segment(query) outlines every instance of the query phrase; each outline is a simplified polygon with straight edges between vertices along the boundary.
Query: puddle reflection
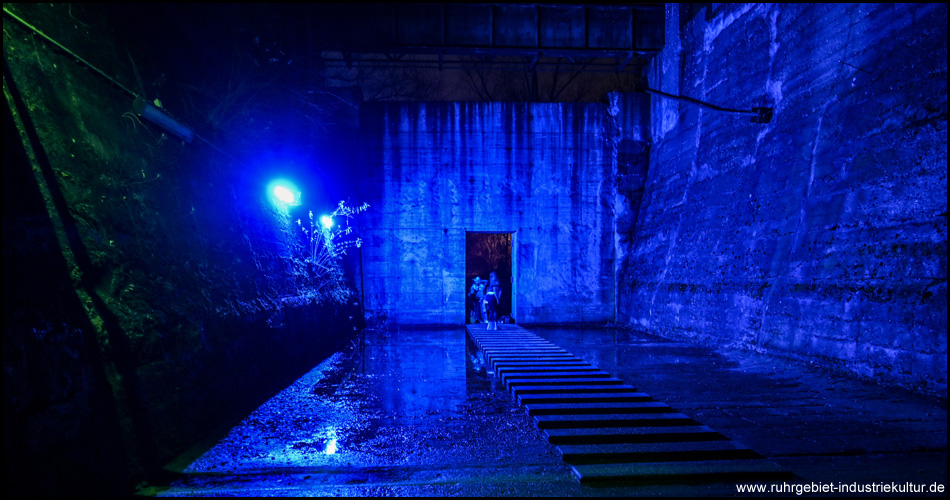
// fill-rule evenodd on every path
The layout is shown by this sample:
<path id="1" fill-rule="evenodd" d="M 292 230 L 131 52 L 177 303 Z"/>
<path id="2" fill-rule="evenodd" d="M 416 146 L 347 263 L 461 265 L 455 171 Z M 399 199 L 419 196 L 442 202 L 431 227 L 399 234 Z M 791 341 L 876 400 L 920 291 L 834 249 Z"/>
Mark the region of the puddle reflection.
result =
<path id="1" fill-rule="evenodd" d="M 364 373 L 375 377 L 379 408 L 385 414 L 412 418 L 455 408 L 466 400 L 466 347 L 464 330 L 454 329 L 437 332 L 401 332 L 398 336 L 390 333 L 368 335 L 366 339 Z"/>
<path id="2" fill-rule="evenodd" d="M 400 330 L 371 333 L 366 336 L 364 348 L 350 356 L 334 355 L 253 412 L 226 437 L 183 471 L 187 474 L 252 472 L 330 467 L 376 467 L 397 464 L 464 464 L 472 466 L 518 459 L 526 454 L 534 461 L 541 457 L 557 465 L 561 462 L 537 432 L 532 420 L 523 413 L 488 371 L 481 353 L 467 338 L 465 330 L 459 327 L 439 330 Z"/>

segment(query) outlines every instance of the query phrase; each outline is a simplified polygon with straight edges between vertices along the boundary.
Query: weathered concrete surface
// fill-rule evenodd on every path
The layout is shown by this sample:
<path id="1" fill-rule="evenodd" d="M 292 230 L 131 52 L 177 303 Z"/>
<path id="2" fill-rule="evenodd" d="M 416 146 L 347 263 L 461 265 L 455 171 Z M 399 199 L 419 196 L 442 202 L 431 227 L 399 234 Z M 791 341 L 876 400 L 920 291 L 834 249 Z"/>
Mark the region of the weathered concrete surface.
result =
<path id="1" fill-rule="evenodd" d="M 571 464 L 575 476 L 584 485 L 638 485 L 668 483 L 689 484 L 703 482 L 724 482 L 731 479 L 760 482 L 767 480 L 794 479 L 794 475 L 749 449 L 740 446 L 726 447 L 709 445 L 708 441 L 728 441 L 726 437 L 715 432 L 707 433 L 706 427 L 677 413 L 667 405 L 645 394 L 633 401 L 597 401 L 605 396 L 593 388 L 591 400 L 580 400 L 573 391 L 555 395 L 564 397 L 566 401 L 526 401 L 522 394 L 518 400 L 552 444 L 556 444 L 564 462 Z M 525 350 L 547 342 L 537 335 L 517 325 L 505 325 L 496 330 L 488 330 L 487 325 L 466 325 L 466 331 L 490 362 L 495 357 L 486 349 L 493 345 L 522 343 Z M 562 376 L 555 367 L 536 375 L 555 377 Z M 636 418 L 646 414 L 666 414 L 666 419 Z M 559 441 L 573 443 L 572 451 L 564 452 Z M 509 377 L 497 367 L 494 375 L 504 381 Z M 551 421 L 546 417 L 576 417 L 569 420 Z M 659 443 L 667 444 L 666 448 L 654 446 Z"/>
<path id="2" fill-rule="evenodd" d="M 463 324 L 465 311 L 465 231 L 512 232 L 514 249 L 514 317 L 519 322 L 606 321 L 614 317 L 613 144 L 605 134 L 607 117 L 604 104 L 462 103 L 401 103 L 365 107 L 361 120 L 364 154 L 361 169 L 360 197 L 376 208 L 363 225 L 366 243 L 363 253 L 367 311 L 400 323 Z"/>
<path id="3" fill-rule="evenodd" d="M 667 44 L 648 76 L 650 87 L 728 108 L 773 107 L 775 115 L 769 124 L 750 124 L 748 117 L 717 113 L 675 101 L 653 98 L 651 158 L 634 238 L 618 253 L 625 256 L 618 285 L 618 320 L 667 336 L 775 352 L 945 396 L 947 387 L 946 212 L 947 187 L 946 72 L 946 4 L 718 4 L 701 9 L 695 17 L 684 18 L 677 4 L 667 4 Z"/>

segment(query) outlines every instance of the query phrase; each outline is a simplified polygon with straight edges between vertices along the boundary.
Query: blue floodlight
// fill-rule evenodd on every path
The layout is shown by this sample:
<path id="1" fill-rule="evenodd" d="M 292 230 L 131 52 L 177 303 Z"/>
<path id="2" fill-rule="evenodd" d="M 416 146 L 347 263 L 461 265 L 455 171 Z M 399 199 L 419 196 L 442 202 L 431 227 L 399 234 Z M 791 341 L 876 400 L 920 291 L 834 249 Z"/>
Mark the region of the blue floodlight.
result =
<path id="1" fill-rule="evenodd" d="M 273 191 L 274 194 L 278 200 L 288 205 L 295 205 L 297 202 L 297 198 L 293 192 L 286 187 L 281 185 L 282 186 L 276 186 Z"/>
<path id="2" fill-rule="evenodd" d="M 326 229 L 330 229 L 333 225 L 333 221 L 332 217 L 325 215 L 321 217 L 321 222 L 324 226 Z"/>
<path id="3" fill-rule="evenodd" d="M 301 204 L 301 193 L 294 184 L 284 179 L 278 179 L 269 183 L 267 190 L 268 196 L 276 206 L 281 207 L 297 206 Z"/>

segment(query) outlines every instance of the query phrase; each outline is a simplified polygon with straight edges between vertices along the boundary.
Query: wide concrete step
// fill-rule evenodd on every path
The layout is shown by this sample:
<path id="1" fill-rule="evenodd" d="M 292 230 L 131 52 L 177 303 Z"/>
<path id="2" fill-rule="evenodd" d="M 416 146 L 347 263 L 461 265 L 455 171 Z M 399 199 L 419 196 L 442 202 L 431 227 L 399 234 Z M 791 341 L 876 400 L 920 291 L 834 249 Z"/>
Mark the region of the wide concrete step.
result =
<path id="1" fill-rule="evenodd" d="M 523 347 L 529 344 L 537 343 L 551 345 L 556 345 L 553 343 L 540 337 L 513 337 L 511 338 L 500 338 L 496 339 L 486 338 L 475 338 L 474 341 L 479 344 L 490 345 L 500 345 L 519 346 Z"/>
<path id="2" fill-rule="evenodd" d="M 502 343 L 488 343 L 476 341 L 477 345 L 484 349 L 491 350 L 521 350 L 528 351 L 540 349 L 561 349 L 561 347 L 551 343 L 545 342 L 532 342 Z"/>
<path id="3" fill-rule="evenodd" d="M 547 340 L 538 336 L 520 336 L 498 337 L 476 336 L 472 338 L 475 343 L 496 344 L 511 344 L 535 342 L 552 344 Z"/>
<path id="4" fill-rule="evenodd" d="M 651 401 L 649 402 L 587 403 L 570 403 L 532 404 L 524 405 L 528 414 L 532 416 L 539 415 L 584 415 L 638 413 L 676 413 L 673 409 L 664 403 Z"/>
<path id="5" fill-rule="evenodd" d="M 515 354 L 526 355 L 566 354 L 572 354 L 564 349 L 554 348 L 538 347 L 540 348 L 523 349 L 513 348 L 495 348 L 483 349 L 483 353 L 488 357 L 511 355 Z"/>
<path id="6" fill-rule="evenodd" d="M 516 358 L 505 356 L 484 356 L 489 365 L 494 366 L 507 363 L 565 363 L 578 363 L 583 361 L 569 355 L 552 355 L 543 357 L 539 356 Z"/>
<path id="7" fill-rule="evenodd" d="M 498 373 L 524 371 L 527 372 L 548 372 L 560 370 L 575 371 L 601 371 L 597 368 L 589 365 L 574 363 L 573 364 L 537 365 L 529 365 L 515 366 L 502 364 L 492 367 Z"/>
<path id="8" fill-rule="evenodd" d="M 747 481 L 775 477 L 791 477 L 787 471 L 712 429 L 675 410 L 574 355 L 516 325 L 505 325 L 502 330 L 489 331 L 480 325 L 467 328 L 469 335 L 482 352 L 487 363 L 536 423 L 551 444 L 557 446 L 564 462 L 571 465 L 575 476 L 584 484 L 639 484 L 667 482 L 722 481 L 726 480 Z"/>
<path id="9" fill-rule="evenodd" d="M 540 364 L 563 363 L 582 363 L 588 365 L 592 364 L 575 356 L 567 355 L 562 355 L 558 353 L 553 355 L 535 356 L 533 358 L 508 356 L 493 356 L 491 360 L 495 363 L 516 364 Z"/>
<path id="10" fill-rule="evenodd" d="M 506 387 L 509 391 L 516 387 L 529 385 L 534 386 L 553 385 L 582 385 L 589 386 L 598 384 L 605 385 L 618 385 L 623 384 L 622 380 L 615 378 L 562 378 L 557 378 L 546 379 L 530 378 L 509 378 L 504 381 Z"/>
<path id="11" fill-rule="evenodd" d="M 624 413 L 620 414 L 598 414 L 562 415 L 536 415 L 534 419 L 539 429 L 543 430 L 548 429 L 628 427 L 659 427 L 700 425 L 696 421 L 686 415 L 678 413 Z"/>
<path id="12" fill-rule="evenodd" d="M 710 428 L 702 425 L 691 425 L 689 426 L 632 427 L 588 428 L 575 428 L 545 429 L 544 433 L 551 444 L 559 445 L 584 444 L 619 444 L 721 440 L 726 440 L 726 437 Z"/>
<path id="13" fill-rule="evenodd" d="M 557 356 L 531 357 L 490 357 L 485 357 L 486 362 L 487 362 L 493 366 L 501 364 L 521 363 L 528 364 L 572 363 L 584 363 L 583 360 L 567 355 L 563 356 L 555 355 Z"/>
<path id="14" fill-rule="evenodd" d="M 578 377 L 595 378 L 610 378 L 610 374 L 591 367 L 549 367 L 541 369 L 505 368 L 493 370 L 503 380 L 506 378 L 542 378 L 547 374 L 559 374 L 560 377 L 569 377 L 574 378 Z"/>
<path id="15" fill-rule="evenodd" d="M 539 348 L 544 349 L 556 348 L 554 349 L 560 349 L 560 347 L 554 344 L 547 342 L 538 342 L 533 341 L 529 342 L 504 343 L 494 342 L 475 342 L 482 349 L 537 349 Z"/>
<path id="16" fill-rule="evenodd" d="M 548 342 L 547 340 L 539 336 L 492 336 L 479 335 L 471 337 L 473 341 L 479 343 L 497 343 L 510 344 L 518 342 Z"/>
<path id="17" fill-rule="evenodd" d="M 511 344 L 533 342 L 538 342 L 552 344 L 547 340 L 538 336 L 520 336 L 498 337 L 476 336 L 472 340 L 477 343 Z"/>
<path id="18" fill-rule="evenodd" d="M 483 324 L 481 325 L 470 325 L 467 327 L 473 336 L 482 337 L 494 337 L 503 338 L 507 336 L 536 335 L 536 334 L 517 325 L 511 325 L 511 328 L 507 328 L 500 330 L 487 330 Z"/>
<path id="19" fill-rule="evenodd" d="M 504 358 L 524 358 L 537 357 L 541 358 L 562 357 L 569 357 L 576 358 L 576 356 L 570 352 L 561 350 L 552 352 L 548 350 L 539 354 L 535 354 L 524 350 L 511 350 L 513 351 L 505 354 L 495 354 L 494 357 L 499 359 Z"/>
<path id="20" fill-rule="evenodd" d="M 732 441 L 701 441 L 699 442 L 677 442 L 655 443 L 623 444 L 567 445 L 561 445 L 557 448 L 564 462 L 573 465 L 615 463 L 703 461 L 714 460 L 761 459 L 761 455 Z"/>
<path id="21" fill-rule="evenodd" d="M 591 364 L 581 360 L 565 359 L 567 360 L 552 360 L 530 361 L 517 361 L 503 360 L 494 362 L 493 365 L 496 368 L 506 368 L 510 369 L 519 368 L 542 368 L 547 369 L 559 367 L 576 367 L 593 368 Z"/>
<path id="22" fill-rule="evenodd" d="M 539 336 L 533 335 L 507 336 L 500 336 L 496 337 L 479 335 L 479 336 L 474 337 L 474 341 L 481 343 L 514 344 L 520 342 L 539 342 L 551 344 L 549 341 Z"/>
<path id="23" fill-rule="evenodd" d="M 594 371 L 572 370 L 560 369 L 562 370 L 556 370 L 541 372 L 520 372 L 520 371 L 500 373 L 499 374 L 503 381 L 510 378 L 521 379 L 541 379 L 560 378 L 583 379 L 591 379 L 612 378 L 609 373 L 598 370 Z"/>
<path id="24" fill-rule="evenodd" d="M 575 393 L 579 394 L 588 393 L 640 393 L 636 387 L 624 384 L 598 384 L 587 385 L 583 384 L 571 385 L 551 385 L 547 384 L 539 385 L 527 385 L 515 387 L 512 392 L 516 397 L 525 394 L 560 394 Z"/>
<path id="25" fill-rule="evenodd" d="M 785 469 L 770 461 L 758 459 L 746 460 L 718 460 L 687 462 L 628 463 L 585 465 L 572 465 L 573 474 L 585 485 L 612 484 L 677 483 L 692 483 L 716 481 L 733 481 L 752 482 L 758 480 L 790 478 L 790 474 Z"/>
<path id="26" fill-rule="evenodd" d="M 652 397 L 648 394 L 636 392 L 625 393 L 597 392 L 586 392 L 582 393 L 562 393 L 540 394 L 523 394 L 516 396 L 521 405 L 531 404 L 574 403 L 637 402 L 652 401 Z"/>
<path id="27" fill-rule="evenodd" d="M 543 361 L 574 360 L 579 361 L 582 359 L 568 352 L 556 352 L 554 353 L 533 354 L 527 353 L 519 353 L 493 356 L 494 361 Z"/>

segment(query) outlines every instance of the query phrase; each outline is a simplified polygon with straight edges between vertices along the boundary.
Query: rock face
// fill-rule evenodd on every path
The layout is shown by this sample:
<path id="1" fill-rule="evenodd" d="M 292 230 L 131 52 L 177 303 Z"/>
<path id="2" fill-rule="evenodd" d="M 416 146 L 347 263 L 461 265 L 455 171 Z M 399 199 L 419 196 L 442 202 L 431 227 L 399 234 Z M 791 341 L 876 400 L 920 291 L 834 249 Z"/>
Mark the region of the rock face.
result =
<path id="1" fill-rule="evenodd" d="M 615 247 L 613 233 L 614 177 L 613 140 L 605 134 L 608 117 L 604 104 L 438 103 L 367 105 L 361 119 L 363 154 L 360 196 L 376 208 L 366 220 L 363 256 L 367 311 L 405 324 L 465 324 L 465 257 L 467 232 L 511 232 L 513 243 L 512 316 L 525 323 L 604 321 L 614 318 Z"/>
<path id="2" fill-rule="evenodd" d="M 8 468 L 4 492 L 19 495 L 126 494 L 134 484 L 285 386 L 348 340 L 362 321 L 352 301 L 328 300 L 328 289 L 303 261 L 302 232 L 289 215 L 265 202 L 263 189 L 246 170 L 198 142 L 186 145 L 134 114 L 132 97 L 5 14 L 4 19 L 4 374 L 4 463 Z M 134 82 L 125 50 L 103 33 L 110 27 L 70 21 L 79 9 L 65 5 L 19 4 L 5 6 L 60 43 L 81 54 L 121 82 Z"/>
<path id="3" fill-rule="evenodd" d="M 617 299 L 621 320 L 658 333 L 765 350 L 846 369 L 870 377 L 946 394 L 946 204 L 947 188 L 946 71 L 946 5 L 881 5 L 742 5 L 705 8 L 688 20 L 675 6 L 668 7 L 666 45 L 647 78 L 652 88 L 733 109 L 774 108 L 770 124 L 751 124 L 748 119 L 654 97 L 649 169 L 635 234 L 624 252 Z"/>

